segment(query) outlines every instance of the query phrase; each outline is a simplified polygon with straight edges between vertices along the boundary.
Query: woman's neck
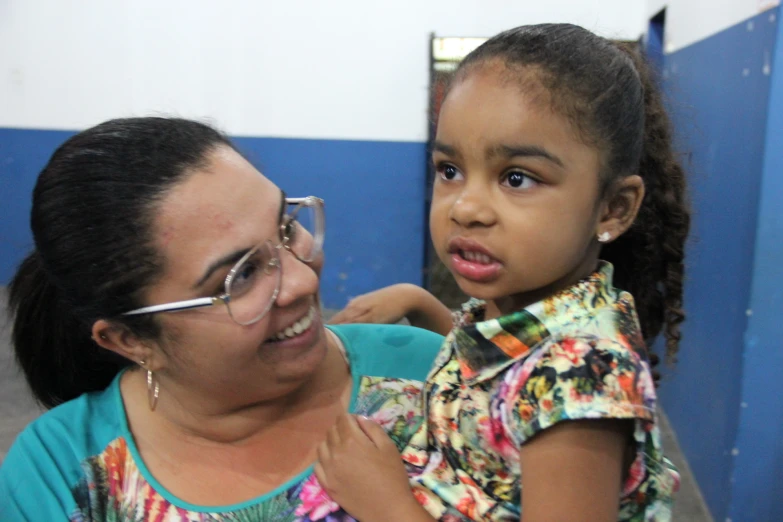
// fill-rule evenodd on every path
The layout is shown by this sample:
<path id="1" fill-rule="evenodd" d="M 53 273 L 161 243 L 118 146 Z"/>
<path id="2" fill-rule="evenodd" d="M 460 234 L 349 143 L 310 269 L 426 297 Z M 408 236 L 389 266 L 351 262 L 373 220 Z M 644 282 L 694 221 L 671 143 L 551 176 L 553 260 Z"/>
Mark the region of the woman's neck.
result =
<path id="1" fill-rule="evenodd" d="M 127 372 L 121 383 L 122 391 L 132 432 L 140 431 L 173 440 L 188 441 L 202 445 L 248 444 L 254 439 L 263 439 L 271 432 L 294 429 L 306 419 L 315 423 L 323 416 L 326 423 L 338 412 L 346 411 L 350 398 L 351 376 L 342 354 L 331 334 L 326 334 L 327 350 L 323 363 L 309 379 L 276 390 L 262 401 L 232 407 L 204 409 L 197 396 L 188 395 L 187 390 L 167 389 L 167 397 L 162 397 L 155 411 L 150 411 L 147 402 L 146 375 L 142 372 Z"/>

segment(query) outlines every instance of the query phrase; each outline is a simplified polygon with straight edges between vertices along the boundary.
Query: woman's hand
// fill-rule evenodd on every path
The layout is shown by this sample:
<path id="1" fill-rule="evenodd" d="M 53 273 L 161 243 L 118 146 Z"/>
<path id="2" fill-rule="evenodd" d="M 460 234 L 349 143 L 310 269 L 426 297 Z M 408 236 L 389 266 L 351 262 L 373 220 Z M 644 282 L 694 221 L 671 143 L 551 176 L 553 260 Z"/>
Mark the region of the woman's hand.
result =
<path id="1" fill-rule="evenodd" d="M 427 329 L 446 336 L 451 327 L 451 311 L 431 294 L 422 288 L 411 284 L 404 283 L 390 286 L 359 296 L 351 300 L 345 308 L 332 317 L 330 324 L 359 323 L 394 324 L 405 318 L 414 326 Z"/>
<path id="2" fill-rule="evenodd" d="M 318 462 L 315 467 L 315 473 L 321 485 L 331 498 L 356 519 L 366 522 L 397 521 L 434 521 L 417 502 L 410 489 L 407 474 L 395 444 L 378 424 L 365 418 L 344 414 L 330 430 L 326 441 L 318 447 Z"/>

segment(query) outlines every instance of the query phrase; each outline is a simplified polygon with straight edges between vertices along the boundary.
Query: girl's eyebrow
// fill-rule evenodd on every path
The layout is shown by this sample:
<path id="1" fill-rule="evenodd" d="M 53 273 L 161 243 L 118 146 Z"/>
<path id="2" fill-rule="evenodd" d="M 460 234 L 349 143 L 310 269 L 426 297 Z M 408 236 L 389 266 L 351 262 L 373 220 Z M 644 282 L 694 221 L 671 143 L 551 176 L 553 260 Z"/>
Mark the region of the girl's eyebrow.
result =
<path id="1" fill-rule="evenodd" d="M 488 149 L 486 156 L 488 160 L 499 156 L 507 159 L 511 159 L 517 157 L 531 157 L 544 159 L 562 168 L 564 164 L 560 158 L 542 147 L 534 145 L 499 145 Z M 455 157 L 460 155 L 455 147 L 438 141 L 434 141 L 432 146 L 433 152 L 438 152 Z"/>
<path id="2" fill-rule="evenodd" d="M 456 156 L 457 152 L 455 148 L 451 146 L 436 140 L 434 141 L 432 146 L 433 152 L 437 151 L 445 154 L 451 156 Z"/>
<path id="3" fill-rule="evenodd" d="M 514 146 L 504 145 L 500 145 L 491 149 L 487 153 L 488 159 L 499 156 L 509 159 L 516 157 L 533 157 L 542 158 L 551 162 L 561 167 L 564 167 L 562 160 L 542 147 L 533 145 L 518 145 Z"/>

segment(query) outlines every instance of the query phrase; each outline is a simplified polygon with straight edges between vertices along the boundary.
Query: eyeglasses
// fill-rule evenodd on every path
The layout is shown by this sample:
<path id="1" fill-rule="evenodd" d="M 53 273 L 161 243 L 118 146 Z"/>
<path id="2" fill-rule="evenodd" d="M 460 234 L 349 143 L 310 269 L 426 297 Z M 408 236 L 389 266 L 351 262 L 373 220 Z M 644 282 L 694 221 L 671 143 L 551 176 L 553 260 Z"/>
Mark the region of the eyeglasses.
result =
<path id="1" fill-rule="evenodd" d="M 281 248 L 290 251 L 298 260 L 309 264 L 322 255 L 325 230 L 324 200 L 313 196 L 308 196 L 303 198 L 283 198 L 289 211 L 282 216 L 278 230 L 279 244 L 275 246 L 268 240 L 252 249 L 242 256 L 229 272 L 224 281 L 224 292 L 216 296 L 174 302 L 144 307 L 121 314 L 127 316 L 180 311 L 225 304 L 233 321 L 242 326 L 250 325 L 262 319 L 272 307 L 279 292 L 282 272 L 279 252 Z"/>

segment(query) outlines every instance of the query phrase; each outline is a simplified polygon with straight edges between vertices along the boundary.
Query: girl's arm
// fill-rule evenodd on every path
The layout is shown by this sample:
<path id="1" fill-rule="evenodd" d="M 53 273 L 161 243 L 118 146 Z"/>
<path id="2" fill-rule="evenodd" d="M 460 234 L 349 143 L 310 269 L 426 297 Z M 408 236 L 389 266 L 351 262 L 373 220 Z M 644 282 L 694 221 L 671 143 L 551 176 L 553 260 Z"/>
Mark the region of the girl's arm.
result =
<path id="1" fill-rule="evenodd" d="M 452 326 L 451 311 L 434 296 L 422 288 L 412 284 L 402 283 L 383 288 L 357 297 L 351 300 L 346 307 L 331 319 L 331 324 L 354 323 L 367 323 L 394 324 L 406 317 L 411 325 L 429 330 L 445 336 L 450 330 Z"/>
<path id="2" fill-rule="evenodd" d="M 563 422 L 543 431 L 520 447 L 520 465 L 523 470 L 522 501 L 523 522 L 557 522 L 565 520 L 576 522 L 617 522 L 624 469 L 629 469 L 626 455 L 632 435 L 633 420 L 580 420 Z"/>
<path id="3" fill-rule="evenodd" d="M 631 420 L 581 420 L 563 422 L 540 433 L 523 445 L 520 450 L 521 468 L 525 470 L 522 490 L 523 522 L 617 522 L 623 470 L 627 469 L 626 454 L 633 427 Z M 420 506 L 411 492 L 407 475 L 395 445 L 380 426 L 369 420 L 346 415 L 340 418 L 318 450 L 319 459 L 315 472 L 324 490 L 344 509 L 355 518 L 364 522 L 384 522 L 388 521 L 429 522 L 436 520 Z"/>

